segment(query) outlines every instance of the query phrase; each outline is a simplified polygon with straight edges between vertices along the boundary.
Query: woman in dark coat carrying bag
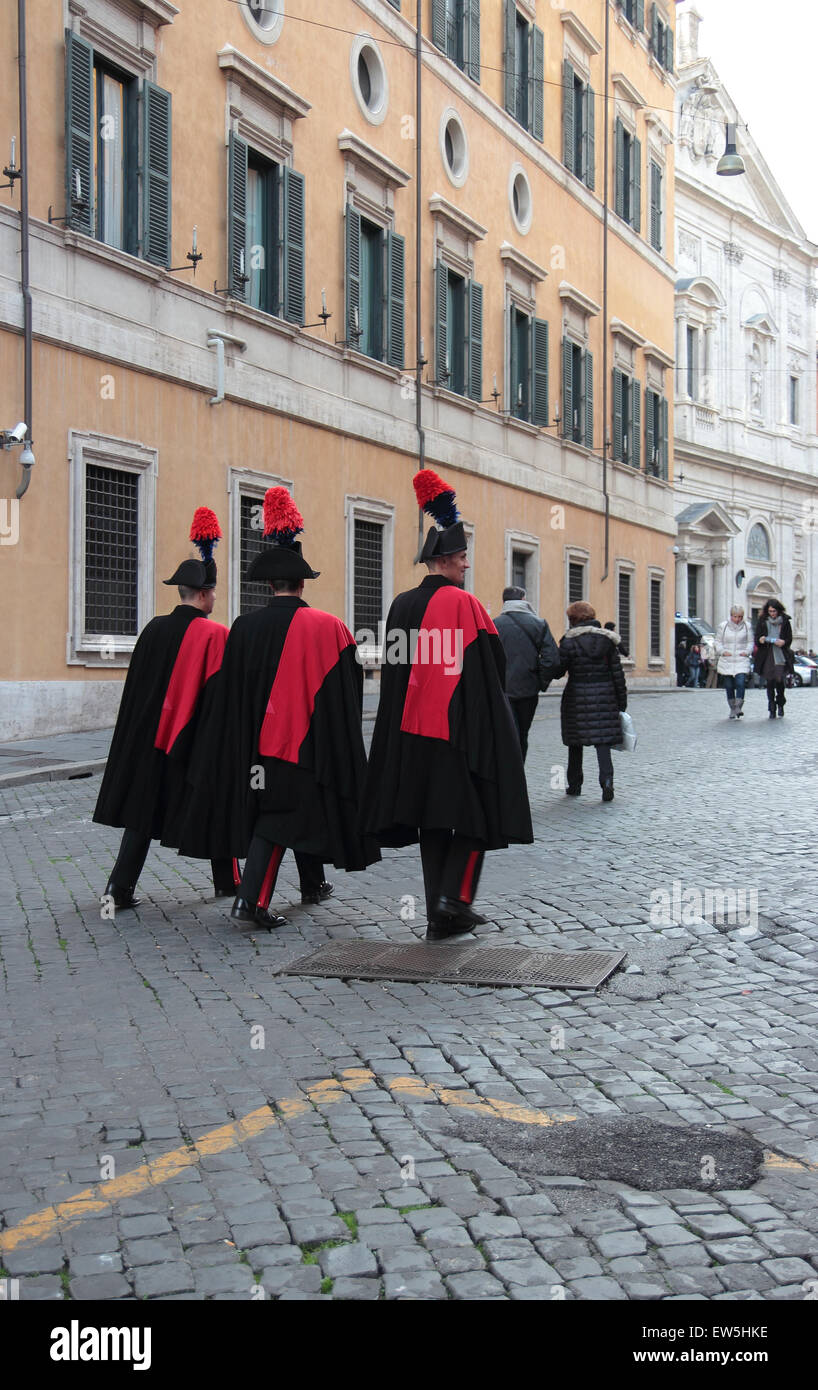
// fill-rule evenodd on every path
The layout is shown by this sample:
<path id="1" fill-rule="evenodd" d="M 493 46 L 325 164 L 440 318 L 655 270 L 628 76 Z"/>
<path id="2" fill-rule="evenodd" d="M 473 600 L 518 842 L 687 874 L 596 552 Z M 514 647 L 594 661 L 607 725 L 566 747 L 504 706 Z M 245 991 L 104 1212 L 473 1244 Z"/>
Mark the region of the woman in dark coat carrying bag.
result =
<path id="1" fill-rule="evenodd" d="M 566 793 L 575 797 L 581 793 L 583 746 L 592 746 L 596 749 L 603 802 L 614 798 L 611 748 L 622 742 L 620 715 L 627 708 L 627 689 L 618 651 L 620 639 L 617 633 L 601 628 L 591 604 L 581 601 L 569 605 L 566 615 L 571 625 L 560 642 L 560 674 L 569 674 L 561 704 L 561 727 L 563 743 L 569 748 Z"/>
<path id="2" fill-rule="evenodd" d="M 786 677 L 795 668 L 791 649 L 792 639 L 791 622 L 781 603 L 772 599 L 766 602 L 756 625 L 755 636 L 756 643 L 755 672 L 765 680 L 767 693 L 769 717 L 774 720 L 777 716 L 784 717 Z"/>

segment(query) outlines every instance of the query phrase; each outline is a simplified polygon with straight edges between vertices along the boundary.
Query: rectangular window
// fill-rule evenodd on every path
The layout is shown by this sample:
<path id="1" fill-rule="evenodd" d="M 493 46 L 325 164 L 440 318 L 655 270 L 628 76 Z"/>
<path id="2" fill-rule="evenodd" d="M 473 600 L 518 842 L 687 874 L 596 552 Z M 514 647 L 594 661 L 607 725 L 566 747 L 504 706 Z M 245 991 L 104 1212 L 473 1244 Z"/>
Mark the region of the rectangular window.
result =
<path id="1" fill-rule="evenodd" d="M 796 426 L 800 423 L 799 418 L 799 380 L 797 376 L 790 375 L 789 380 L 789 423 Z"/>
<path id="2" fill-rule="evenodd" d="M 593 449 L 593 358 L 591 353 L 566 337 L 562 344 L 563 374 L 562 432 L 564 437 Z"/>
<path id="3" fill-rule="evenodd" d="M 480 0 L 431 0 L 432 42 L 474 81 L 479 82 L 480 76 Z"/>
<path id="4" fill-rule="evenodd" d="M 263 538 L 263 498 L 242 493 L 240 497 L 240 528 L 239 545 L 240 553 L 239 576 L 239 614 L 243 615 L 265 606 L 271 595 L 268 583 L 264 581 L 250 582 L 246 577 L 250 564 L 260 552 L 266 548 Z"/>
<path id="5" fill-rule="evenodd" d="M 613 374 L 613 458 L 636 468 L 640 468 L 641 446 L 640 435 L 641 409 L 640 384 L 635 378 L 615 367 Z"/>
<path id="6" fill-rule="evenodd" d="M 688 397 L 692 400 L 698 400 L 698 368 L 699 338 L 698 329 L 688 325 L 686 329 L 686 387 Z"/>
<path id="7" fill-rule="evenodd" d="M 645 471 L 652 476 L 668 480 L 668 403 L 666 399 L 650 389 L 645 390 Z"/>
<path id="8" fill-rule="evenodd" d="M 592 190 L 595 186 L 594 94 L 589 84 L 585 83 L 569 61 L 565 60 L 563 64 L 563 164 Z"/>
<path id="9" fill-rule="evenodd" d="M 507 112 L 538 140 L 543 140 L 544 124 L 544 31 L 529 22 L 518 10 L 514 0 L 504 0 L 504 47 L 503 58 L 504 80 L 504 106 Z"/>
<path id="10" fill-rule="evenodd" d="M 548 373 L 548 322 L 530 316 L 512 304 L 509 325 L 511 408 L 515 417 L 543 427 L 548 425 Z"/>
<path id="11" fill-rule="evenodd" d="M 701 566 L 688 564 L 688 592 L 687 596 L 688 602 L 688 617 L 698 617 L 698 603 L 700 584 L 700 574 Z"/>
<path id="12" fill-rule="evenodd" d="M 102 59 L 89 43 L 69 30 L 66 34 L 65 104 L 66 196 L 68 225 L 106 244 L 159 265 L 169 266 L 171 237 L 171 95 L 147 80 L 142 81 Z"/>
<path id="13" fill-rule="evenodd" d="M 475 281 L 466 279 L 452 270 L 441 260 L 435 266 L 435 383 L 460 394 L 479 401 L 482 396 L 482 286 Z"/>
<path id="14" fill-rule="evenodd" d="M 660 165 L 651 159 L 649 167 L 650 171 L 650 244 L 656 250 L 661 252 L 663 248 L 662 223 L 662 170 Z"/>
<path id="15" fill-rule="evenodd" d="M 634 27 L 640 30 L 644 29 L 644 0 L 622 0 L 622 6 L 625 16 Z"/>
<path id="16" fill-rule="evenodd" d="M 382 356 L 382 312 L 383 290 L 382 245 L 383 234 L 381 228 L 361 218 L 360 231 L 360 296 L 358 349 L 367 355 L 380 360 Z"/>
<path id="17" fill-rule="evenodd" d="M 641 141 L 617 118 L 614 129 L 615 157 L 615 212 L 638 233 L 641 229 Z"/>
<path id="18" fill-rule="evenodd" d="M 674 36 L 670 25 L 661 17 L 657 4 L 653 3 L 651 7 L 651 36 L 650 40 L 651 50 L 657 62 L 669 72 L 673 73 L 674 61 Z"/>
<path id="19" fill-rule="evenodd" d="M 632 653 L 632 575 L 630 571 L 620 570 L 618 577 L 618 596 L 617 629 L 621 639 L 619 650 L 620 656 L 626 659 L 630 658 Z"/>
<path id="20" fill-rule="evenodd" d="M 228 283 L 230 295 L 266 312 L 299 324 L 304 323 L 304 177 L 286 165 L 277 165 L 251 149 L 245 140 L 231 131 L 228 152 Z"/>
<path id="21" fill-rule="evenodd" d="M 568 568 L 568 604 L 585 599 L 585 585 L 586 563 L 577 561 L 570 561 Z"/>
<path id="22" fill-rule="evenodd" d="M 662 649 L 662 579 L 651 577 L 650 582 L 649 607 L 650 649 L 650 660 L 661 659 L 663 654 Z"/>
<path id="23" fill-rule="evenodd" d="M 247 297 L 249 304 L 268 313 L 277 313 L 279 300 L 277 280 L 278 260 L 277 232 L 278 228 L 278 187 L 279 171 L 276 165 L 248 151 L 247 190 L 247 238 L 249 261 L 246 268 L 250 275 Z"/>
<path id="24" fill-rule="evenodd" d="M 366 630 L 376 632 L 383 617 L 383 571 L 384 525 L 378 522 L 356 518 L 354 522 L 354 547 L 353 568 L 354 580 L 353 601 L 354 633 Z"/>
<path id="25" fill-rule="evenodd" d="M 90 635 L 136 636 L 138 629 L 138 571 L 139 549 L 138 515 L 139 503 L 139 475 L 122 469 L 86 464 L 85 478 L 84 632 Z"/>
<path id="26" fill-rule="evenodd" d="M 403 237 L 366 219 L 352 204 L 347 204 L 345 219 L 346 267 L 346 324 L 348 345 L 373 358 L 397 367 L 403 367 L 404 347 L 405 246 Z"/>
<path id="27" fill-rule="evenodd" d="M 447 297 L 446 320 L 447 349 L 444 372 L 445 381 L 448 388 L 460 394 L 465 394 L 467 375 L 466 344 L 466 280 L 451 271 L 447 272 Z"/>
<path id="28" fill-rule="evenodd" d="M 530 554 L 519 550 L 512 550 L 511 565 L 511 585 L 528 591 L 528 573 Z"/>

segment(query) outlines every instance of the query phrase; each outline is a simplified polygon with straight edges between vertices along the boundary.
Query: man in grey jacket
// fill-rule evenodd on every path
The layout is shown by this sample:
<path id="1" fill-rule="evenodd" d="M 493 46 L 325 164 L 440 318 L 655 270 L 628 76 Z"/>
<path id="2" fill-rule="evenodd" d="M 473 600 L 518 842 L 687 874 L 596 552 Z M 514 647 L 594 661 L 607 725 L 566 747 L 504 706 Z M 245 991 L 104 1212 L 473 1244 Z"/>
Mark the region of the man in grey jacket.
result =
<path id="1" fill-rule="evenodd" d="M 540 670 L 547 678 L 547 668 L 552 668 L 555 677 L 559 668 L 559 653 L 547 623 L 536 615 L 531 605 L 527 602 L 525 589 L 516 586 L 504 588 L 502 612 L 494 621 L 506 655 L 506 681 L 505 686 L 518 731 L 523 759 L 526 757 L 529 731 L 537 706 L 539 691 L 545 687 L 540 682 Z"/>

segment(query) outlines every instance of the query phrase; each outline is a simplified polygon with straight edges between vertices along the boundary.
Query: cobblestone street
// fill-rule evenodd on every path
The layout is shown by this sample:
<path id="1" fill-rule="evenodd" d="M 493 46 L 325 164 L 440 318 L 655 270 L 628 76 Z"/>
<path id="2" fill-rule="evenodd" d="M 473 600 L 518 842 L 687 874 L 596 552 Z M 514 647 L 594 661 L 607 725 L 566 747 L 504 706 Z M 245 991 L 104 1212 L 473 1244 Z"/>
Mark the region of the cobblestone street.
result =
<path id="1" fill-rule="evenodd" d="M 818 692 L 790 691 L 785 719 L 768 721 L 764 692 L 749 693 L 742 722 L 729 722 L 722 690 L 633 695 L 630 706 L 640 739 L 636 755 L 615 754 L 616 801 L 603 806 L 591 749 L 581 798 L 565 797 L 557 699 L 542 700 L 527 764 L 536 844 L 487 856 L 477 907 L 491 919 L 478 935 L 488 943 L 627 950 L 624 967 L 596 992 L 357 982 L 280 975 L 283 965 L 334 938 L 407 940 L 425 934 L 418 849 L 395 852 L 361 876 L 332 872 L 336 897 L 320 907 L 299 906 L 293 857 L 285 857 L 276 903 L 291 925 L 272 935 L 239 930 L 229 919 L 230 899 L 214 901 L 206 866 L 154 847 L 140 882 L 142 907 L 105 921 L 98 906 L 120 835 L 90 822 L 100 778 L 29 784 L 0 791 L 0 945 L 4 1004 L 0 1024 L 0 1274 L 18 1280 L 21 1299 L 253 1299 L 804 1300 L 818 1290 L 818 1068 L 815 1027 L 818 873 L 814 843 Z"/>

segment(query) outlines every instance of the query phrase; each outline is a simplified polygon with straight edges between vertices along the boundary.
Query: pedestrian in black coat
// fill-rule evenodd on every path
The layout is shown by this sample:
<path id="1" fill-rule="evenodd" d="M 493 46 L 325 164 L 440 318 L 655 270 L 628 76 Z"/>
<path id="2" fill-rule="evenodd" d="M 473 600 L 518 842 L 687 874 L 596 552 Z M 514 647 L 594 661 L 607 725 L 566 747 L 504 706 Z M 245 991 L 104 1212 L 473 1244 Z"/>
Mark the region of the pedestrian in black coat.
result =
<path id="1" fill-rule="evenodd" d="M 548 662 L 555 678 L 559 665 L 558 650 L 546 621 L 538 617 L 526 599 L 526 590 L 517 586 L 510 586 L 503 590 L 503 608 L 495 623 L 504 650 L 506 661 L 505 688 L 516 724 L 524 762 L 527 753 L 528 733 L 536 711 L 540 690 L 546 688 L 540 684 L 540 667 Z"/>
<path id="2" fill-rule="evenodd" d="M 793 639 L 791 622 L 781 603 L 769 599 L 764 605 L 756 626 L 755 637 L 757 648 L 754 661 L 756 673 L 764 679 L 767 692 L 769 718 L 784 717 L 786 677 L 794 670 L 794 661 L 791 648 Z"/>
<path id="3" fill-rule="evenodd" d="M 617 633 L 601 628 L 591 605 L 583 601 L 570 604 L 565 614 L 571 625 L 560 642 L 560 674 L 569 674 L 561 704 L 561 728 L 563 743 L 569 748 L 566 793 L 577 797 L 581 791 L 583 746 L 593 746 L 596 750 L 604 802 L 614 798 L 611 748 L 622 742 L 620 715 L 627 707 L 627 689 L 618 651 L 620 639 Z"/>

